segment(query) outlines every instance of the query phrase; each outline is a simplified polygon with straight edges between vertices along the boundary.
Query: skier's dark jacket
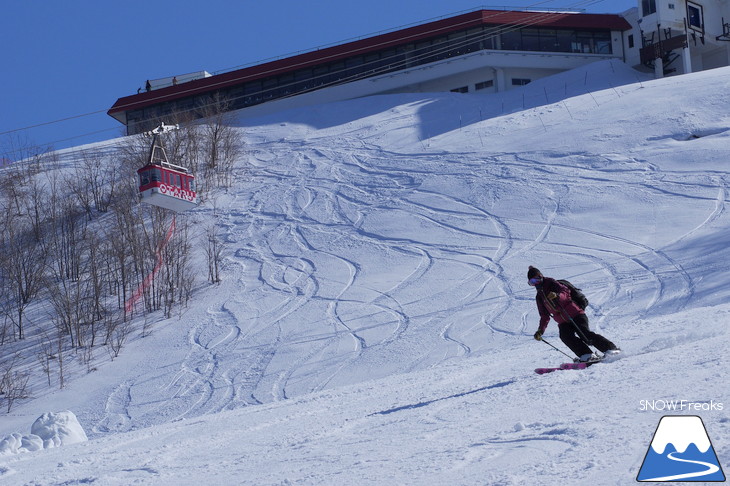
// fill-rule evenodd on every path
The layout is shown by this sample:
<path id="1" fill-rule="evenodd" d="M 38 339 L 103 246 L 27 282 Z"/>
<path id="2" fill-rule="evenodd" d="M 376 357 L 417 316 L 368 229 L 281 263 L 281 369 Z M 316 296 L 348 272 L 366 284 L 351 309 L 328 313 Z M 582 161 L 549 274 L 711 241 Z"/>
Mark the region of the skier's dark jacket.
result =
<path id="1" fill-rule="evenodd" d="M 551 316 L 559 324 L 568 323 L 570 319 L 580 314 L 585 314 L 584 310 L 571 300 L 570 289 L 552 278 L 544 277 L 542 283 L 536 287 L 537 292 L 536 297 L 536 301 L 539 313 L 541 317 L 539 327 L 539 331 L 544 333 L 547 327 Z M 554 292 L 558 298 L 556 303 L 550 302 L 547 296 Z"/>

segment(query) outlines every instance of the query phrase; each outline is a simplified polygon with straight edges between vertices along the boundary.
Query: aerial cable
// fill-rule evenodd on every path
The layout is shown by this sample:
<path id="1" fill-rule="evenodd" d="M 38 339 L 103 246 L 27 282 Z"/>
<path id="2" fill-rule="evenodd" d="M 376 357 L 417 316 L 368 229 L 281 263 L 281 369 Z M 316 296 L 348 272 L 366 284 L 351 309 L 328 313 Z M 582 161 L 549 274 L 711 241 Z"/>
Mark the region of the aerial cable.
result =
<path id="1" fill-rule="evenodd" d="M 67 121 L 97 114 L 104 113 L 108 110 L 104 109 L 103 110 L 99 110 L 82 114 L 76 115 L 71 116 L 59 119 L 40 123 L 20 128 L 13 129 L 1 132 L 0 131 L 0 135 L 3 135 L 39 127 Z"/>

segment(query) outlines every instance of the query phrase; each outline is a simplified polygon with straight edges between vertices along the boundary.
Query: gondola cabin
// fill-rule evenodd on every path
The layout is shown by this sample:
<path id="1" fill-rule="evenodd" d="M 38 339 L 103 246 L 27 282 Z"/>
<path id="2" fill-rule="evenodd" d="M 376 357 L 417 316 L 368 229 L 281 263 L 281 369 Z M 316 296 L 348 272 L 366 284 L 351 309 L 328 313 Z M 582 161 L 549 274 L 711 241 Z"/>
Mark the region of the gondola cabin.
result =
<path id="1" fill-rule="evenodd" d="M 196 206 L 198 202 L 194 177 L 183 170 L 178 170 L 158 165 L 147 165 L 137 171 L 139 178 L 139 192 L 141 201 L 150 204 L 180 212 L 190 209 Z"/>
<path id="2" fill-rule="evenodd" d="M 147 165 L 137 171 L 139 180 L 139 194 L 142 202 L 179 212 L 194 208 L 198 203 L 194 176 L 188 172 L 185 168 L 169 163 L 165 152 L 159 139 L 158 133 L 155 133 Z"/>

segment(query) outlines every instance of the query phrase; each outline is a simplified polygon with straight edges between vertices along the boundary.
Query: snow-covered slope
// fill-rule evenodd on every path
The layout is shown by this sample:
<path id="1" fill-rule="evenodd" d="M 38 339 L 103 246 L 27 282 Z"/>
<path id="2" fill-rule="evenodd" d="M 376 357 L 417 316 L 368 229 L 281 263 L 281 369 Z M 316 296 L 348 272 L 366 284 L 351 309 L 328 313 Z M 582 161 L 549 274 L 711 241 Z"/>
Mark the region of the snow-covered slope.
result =
<path id="1" fill-rule="evenodd" d="M 249 146 L 235 187 L 192 215 L 201 226 L 215 222 L 226 237 L 224 283 L 199 290 L 189 308 L 178 317 L 154 324 L 152 335 L 128 344 L 119 358 L 72 382 L 65 390 L 40 396 L 0 420 L 0 435 L 23 432 L 44 412 L 71 409 L 91 440 L 54 449 L 0 457 L 0 479 L 7 484 L 472 484 L 627 484 L 633 482 L 662 414 L 701 414 L 721 463 L 730 459 L 726 352 L 730 314 L 725 264 L 730 258 L 727 202 L 730 125 L 728 68 L 649 82 L 618 63 L 601 63 L 501 95 L 434 94 L 381 96 L 293 111 L 241 123 Z M 548 276 L 569 279 L 589 295 L 591 326 L 623 348 L 621 359 L 581 371 L 534 375 L 534 367 L 558 364 L 567 358 L 532 338 L 538 319 L 526 266 L 536 265 Z M 683 400 L 697 406 L 674 412 L 646 408 L 663 400 Z M 562 349 L 554 322 L 544 337 Z"/>

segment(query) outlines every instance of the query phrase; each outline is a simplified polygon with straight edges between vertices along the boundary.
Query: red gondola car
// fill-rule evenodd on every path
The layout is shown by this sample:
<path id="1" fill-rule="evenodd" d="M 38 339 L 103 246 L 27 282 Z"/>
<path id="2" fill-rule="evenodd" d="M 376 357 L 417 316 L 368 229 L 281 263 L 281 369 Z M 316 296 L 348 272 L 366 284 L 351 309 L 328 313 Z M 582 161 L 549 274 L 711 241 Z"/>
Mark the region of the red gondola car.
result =
<path id="1" fill-rule="evenodd" d="M 153 131 L 154 135 L 148 163 L 142 168 L 137 171 L 139 179 L 139 192 L 141 201 L 146 203 L 180 212 L 193 208 L 198 204 L 195 182 L 195 178 L 185 168 L 169 163 L 165 151 L 159 138 L 159 134 L 166 130 L 163 124 L 159 129 Z"/>

